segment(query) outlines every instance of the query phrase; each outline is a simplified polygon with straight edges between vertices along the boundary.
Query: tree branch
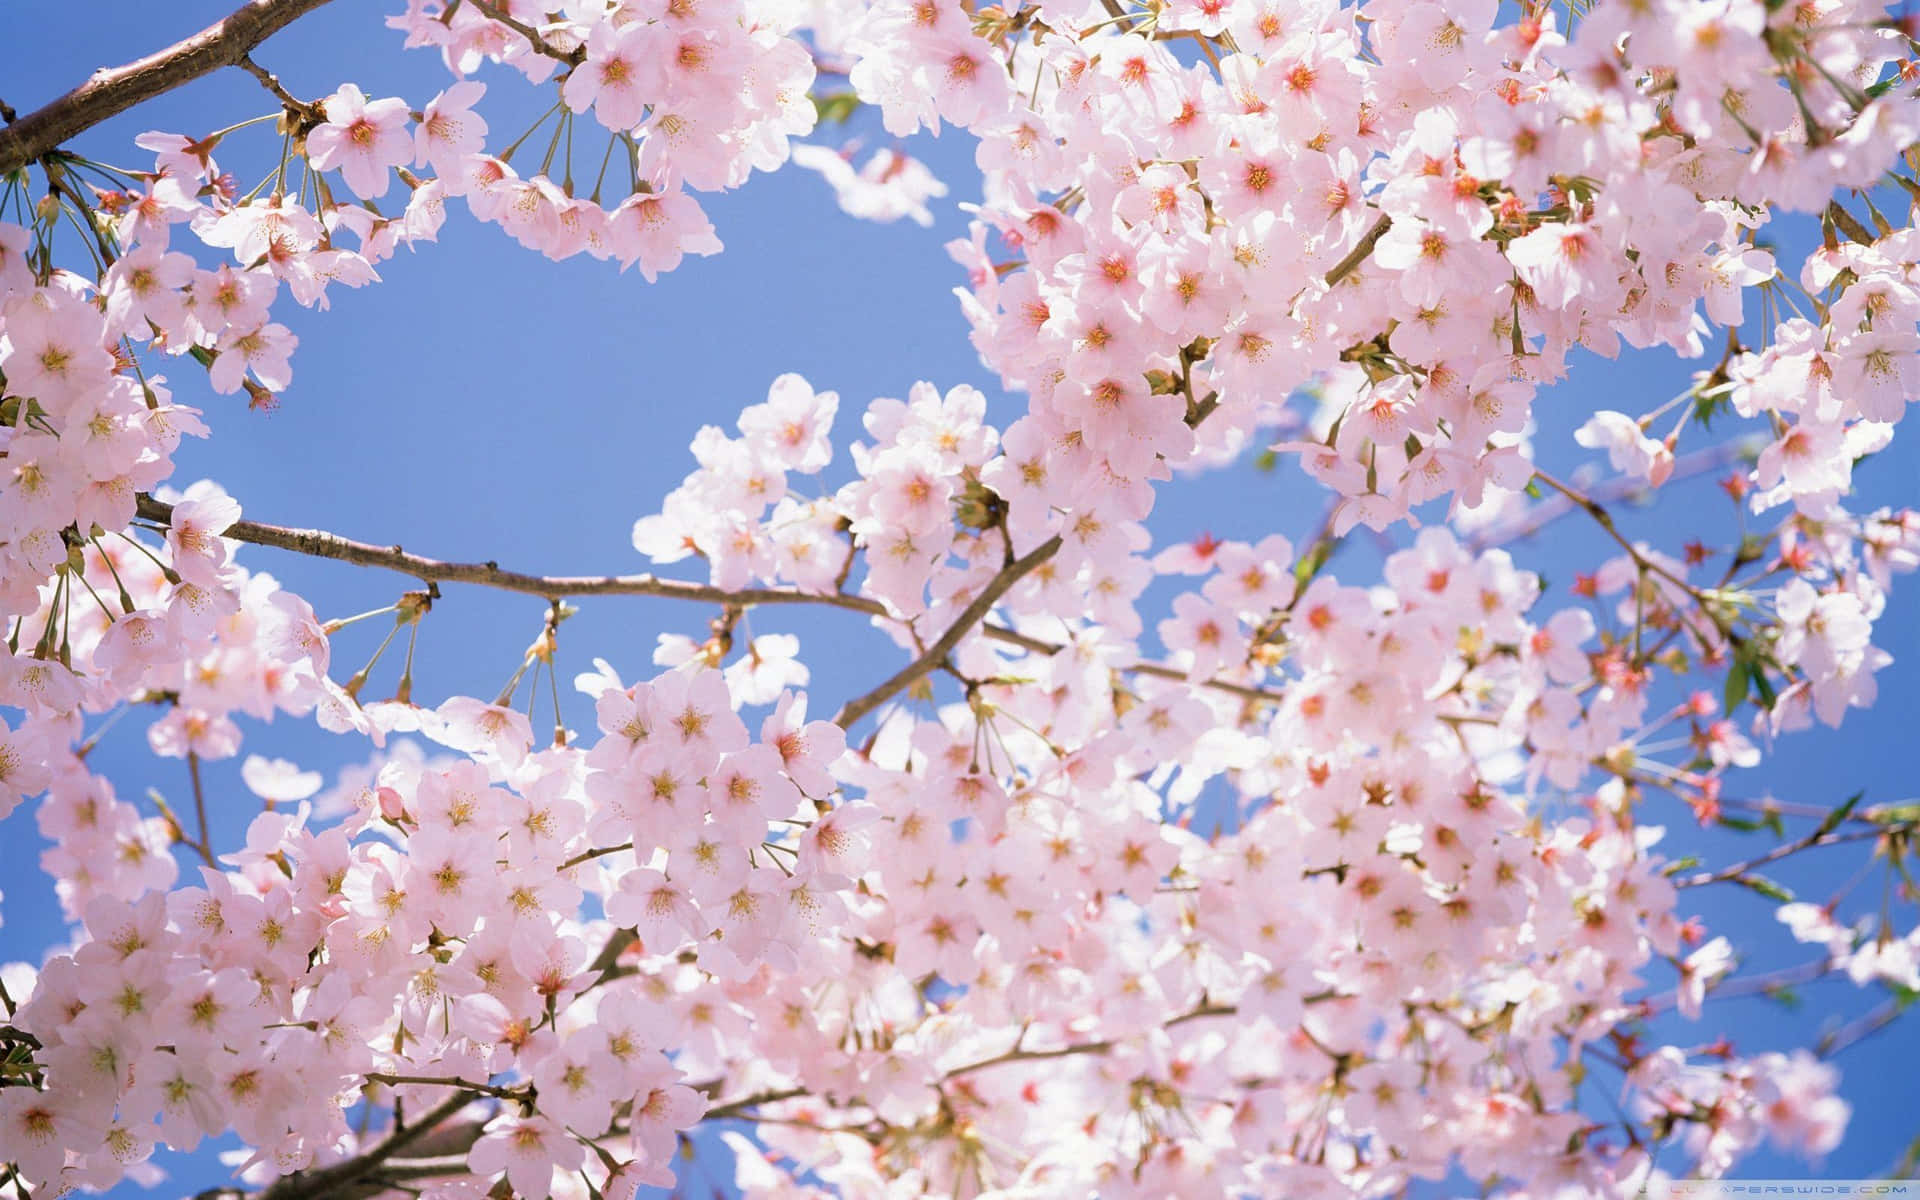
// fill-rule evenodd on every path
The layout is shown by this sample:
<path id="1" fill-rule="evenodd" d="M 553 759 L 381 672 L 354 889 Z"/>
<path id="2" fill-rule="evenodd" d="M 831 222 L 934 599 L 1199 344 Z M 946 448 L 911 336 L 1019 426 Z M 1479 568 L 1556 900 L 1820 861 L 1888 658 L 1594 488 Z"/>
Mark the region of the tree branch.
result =
<path id="1" fill-rule="evenodd" d="M 212 845 L 210 840 L 209 825 L 199 757 L 196 751 L 190 750 L 187 755 L 198 826 L 199 850 L 212 866 Z"/>
<path id="2" fill-rule="evenodd" d="M 941 1078 L 942 1083 L 979 1070 L 1008 1063 L 1050 1059 L 1085 1054 L 1105 1053 L 1120 1043 L 1115 1039 L 1103 1039 L 1040 1050 L 1024 1050 L 1017 1045 L 1006 1052 L 959 1066 L 946 1072 Z M 1236 1005 L 1205 1004 L 1164 1021 L 1163 1028 L 1170 1029 L 1186 1023 L 1211 1017 L 1234 1016 L 1239 1012 Z"/>
<path id="3" fill-rule="evenodd" d="M 319 104 L 300 100 L 285 89 L 276 76 L 255 63 L 250 56 L 243 54 L 235 64 L 255 77 L 263 87 L 280 100 L 285 109 L 303 119 L 316 124 L 325 120 L 324 110 Z"/>
<path id="4" fill-rule="evenodd" d="M 366 1177 L 406 1147 L 423 1137 L 441 1123 L 461 1110 L 473 1099 L 470 1093 L 458 1092 L 415 1121 L 395 1130 L 381 1143 L 355 1157 L 322 1169 L 283 1177 L 259 1195 L 259 1200 L 320 1200 Z"/>
<path id="5" fill-rule="evenodd" d="M 1468 548 L 1476 553 L 1488 548 L 1531 537 L 1580 506 L 1563 494 L 1538 501 L 1515 519 L 1486 528 L 1467 540 Z M 1675 459 L 1673 468 L 1668 478 L 1669 483 L 1719 468 L 1738 460 L 1743 452 L 1743 443 L 1737 440 L 1717 444 Z M 1589 498 L 1601 503 L 1630 498 L 1654 491 L 1641 479 L 1618 476 L 1586 493 Z"/>
<path id="6" fill-rule="evenodd" d="M 833 719 L 837 725 L 847 729 L 862 717 L 933 670 L 972 628 L 982 620 L 1002 595 L 1020 579 L 1053 556 L 1062 546 L 1061 536 L 1055 535 L 1025 556 L 1007 565 L 981 591 L 941 636 L 911 663 L 871 691 L 848 702 Z"/>
<path id="7" fill-rule="evenodd" d="M 1641 570 L 1659 576 L 1697 602 L 1705 602 L 1700 589 L 1650 557 L 1619 530 L 1607 508 L 1596 499 L 1536 468 L 1533 477 L 1560 493 L 1576 508 L 1585 512 L 1620 546 Z"/>
<path id="8" fill-rule="evenodd" d="M 521 36 L 539 53 L 571 66 L 577 66 L 585 60 L 584 50 L 563 51 L 555 47 L 544 38 L 539 31 L 514 18 L 500 7 L 485 0 L 467 0 L 469 6 L 490 20 L 505 26 Z"/>
<path id="9" fill-rule="evenodd" d="M 1838 959 L 1827 957 L 1751 976 L 1723 977 L 1707 986 L 1706 999 L 1723 999 L 1756 995 L 1773 995 L 1796 984 L 1815 982 L 1834 974 L 1838 971 Z M 1649 1017 L 1677 1007 L 1677 990 L 1669 990 L 1663 994 L 1652 996 L 1640 1002 L 1640 1016 Z"/>
<path id="10" fill-rule="evenodd" d="M 617 969 L 618 959 L 625 951 L 639 940 L 635 931 L 629 928 L 622 928 L 615 931 L 586 970 L 594 973 L 596 977 L 589 987 L 596 986 L 612 978 Z"/>
<path id="11" fill-rule="evenodd" d="M 1287 699 L 1281 691 L 1217 678 L 1196 679 L 1188 672 L 1158 662 L 1138 661 L 1112 668 L 1121 673 L 1147 675 L 1235 695 L 1247 700 L 1280 703 Z M 983 635 L 991 639 L 1050 657 L 1066 649 L 1064 644 L 1030 636 L 998 624 L 988 623 L 982 626 Z"/>
<path id="12" fill-rule="evenodd" d="M 646 595 L 738 606 L 785 603 L 816 603 L 894 620 L 881 602 L 849 593 L 810 593 L 788 588 L 753 588 L 730 591 L 716 587 L 646 575 L 604 576 L 542 576 L 503 569 L 496 562 L 476 563 L 447 562 L 405 552 L 399 545 L 381 546 L 349 540 L 326 531 L 292 528 L 241 520 L 222 535 L 241 542 L 404 573 L 426 581 L 464 583 L 548 598 L 600 595 Z M 1259 701 L 1282 701 L 1280 692 L 1218 679 L 1195 681 L 1185 672 L 1158 663 L 1136 662 L 1117 669 L 1189 683 Z M 982 630 L 989 638 L 1051 656 L 1066 646 L 1026 635 L 990 622 Z M 143 494 L 136 501 L 140 518 L 170 526 L 172 506 Z M 1028 567 L 1016 563 L 1001 589 L 990 594 L 988 607 L 1014 581 L 1058 549 L 1057 541 Z M 937 665 L 937 658 L 898 686 L 905 687 Z M 893 694 L 891 690 L 860 711 L 861 715 Z"/>
<path id="13" fill-rule="evenodd" d="M 407 553 L 399 545 L 381 546 L 350 540 L 325 531 L 293 528 L 241 520 L 222 535 L 241 542 L 404 573 L 426 581 L 464 583 L 548 598 L 601 595 L 646 595 L 738 606 L 785 603 L 816 603 L 892 619 L 885 604 L 849 593 L 810 593 L 788 588 L 753 588 L 730 591 L 716 587 L 646 575 L 604 576 L 542 576 L 503 569 L 495 562 L 459 564 Z M 968 629 L 1012 583 L 1059 549 L 1057 538 L 1004 571 L 973 621 L 964 619 L 928 654 L 882 686 L 890 689 L 859 709 L 852 721 L 932 669 Z M 1188 683 L 1258 701 L 1278 702 L 1285 697 L 1275 691 L 1218 679 L 1195 681 L 1185 672 L 1158 663 L 1137 662 L 1117 669 Z M 1066 648 L 1062 644 L 1029 636 L 990 622 L 982 628 L 986 637 L 1051 656 Z M 140 518 L 170 526 L 172 506 L 142 493 L 136 503 Z"/>
<path id="14" fill-rule="evenodd" d="M 745 1116 L 748 1110 L 757 1106 L 801 1097 L 809 1094 L 807 1088 L 795 1087 L 760 1092 L 709 1108 L 702 1116 L 702 1120 L 730 1119 Z"/>
<path id="15" fill-rule="evenodd" d="M 251 0 L 221 21 L 165 49 L 119 67 L 101 69 L 71 91 L 0 129 L 0 176 L 10 172 L 46 154 L 86 130 L 130 108 L 223 67 L 237 65 L 258 43 L 329 0 Z"/>
<path id="16" fill-rule="evenodd" d="M 407 1086 L 444 1086 L 466 1092 L 519 1102 L 525 1101 L 529 1094 L 527 1086 L 505 1087 L 453 1077 L 367 1072 L 364 1076 L 368 1081 L 390 1087 Z"/>
<path id="17" fill-rule="evenodd" d="M 1885 1028 L 1900 1017 L 1909 1004 L 1901 997 L 1896 995 L 1854 1021 L 1827 1033 L 1819 1039 L 1815 1052 L 1821 1058 L 1830 1058 Z"/>
<path id="18" fill-rule="evenodd" d="M 1880 838 L 1887 835 L 1888 829 L 1876 828 L 1838 832 L 1818 830 L 1790 843 L 1784 843 L 1761 855 L 1717 870 L 1703 871 L 1672 881 L 1675 888 L 1687 888 L 1729 881 L 1741 881 L 1749 872 L 1805 850 L 1837 844 Z"/>
<path id="19" fill-rule="evenodd" d="M 1377 243 L 1391 227 L 1392 219 L 1383 213 L 1364 234 L 1349 253 L 1324 275 L 1324 282 L 1330 287 L 1335 286 L 1363 262 L 1371 253 Z"/>
<path id="20" fill-rule="evenodd" d="M 551 599 L 587 595 L 646 595 L 742 606 L 777 603 L 818 603 L 879 616 L 888 615 L 880 602 L 842 593 L 815 594 L 788 588 L 753 588 L 731 591 L 711 586 L 644 575 L 610 576 L 540 576 L 502 569 L 496 562 L 476 563 L 448 562 L 407 553 L 399 545 L 379 546 L 349 540 L 324 531 L 296 529 L 242 520 L 225 531 L 224 536 L 243 542 L 406 573 L 424 581 L 467 583 Z M 173 507 L 142 494 L 137 501 L 139 517 L 169 526 Z"/>

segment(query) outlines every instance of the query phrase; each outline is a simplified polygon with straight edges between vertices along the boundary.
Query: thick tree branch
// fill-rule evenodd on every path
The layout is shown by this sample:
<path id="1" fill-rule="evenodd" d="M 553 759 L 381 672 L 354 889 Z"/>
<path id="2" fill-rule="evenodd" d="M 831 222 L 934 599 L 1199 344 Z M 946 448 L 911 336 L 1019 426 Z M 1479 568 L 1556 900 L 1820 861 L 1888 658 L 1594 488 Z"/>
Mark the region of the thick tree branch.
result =
<path id="1" fill-rule="evenodd" d="M 252 0 L 219 22 L 167 48 L 123 66 L 101 69 L 71 91 L 0 129 L 0 176 L 26 165 L 100 122 L 222 67 L 237 65 L 260 42 L 329 0 Z"/>
<path id="2" fill-rule="evenodd" d="M 877 601 L 842 593 L 816 594 L 785 588 L 751 588 L 731 591 L 707 585 L 643 575 L 611 576 L 540 576 L 503 569 L 496 562 L 464 563 L 448 562 L 407 553 L 399 545 L 381 546 L 357 542 L 324 531 L 289 528 L 242 520 L 236 523 L 223 534 L 238 541 L 405 573 L 424 581 L 469 583 L 551 599 L 595 595 L 647 595 L 739 606 L 779 603 L 816 603 L 884 616 L 887 609 Z M 172 506 L 144 495 L 138 498 L 138 516 L 165 526 L 171 523 Z"/>
<path id="3" fill-rule="evenodd" d="M 393 1132 L 379 1144 L 352 1158 L 322 1169 L 283 1177 L 259 1195 L 259 1200 L 321 1200 L 367 1177 L 408 1146 L 419 1140 L 462 1109 L 473 1099 L 472 1093 L 462 1091 L 453 1095 L 417 1120 Z"/>
<path id="4" fill-rule="evenodd" d="M 869 692 L 848 702 L 833 719 L 842 728 L 848 728 L 869 712 L 926 675 L 942 662 L 1014 583 L 1052 557 L 1062 546 L 1061 536 L 1055 535 L 1025 556 L 1010 563 L 989 582 L 941 636 L 910 664 Z"/>

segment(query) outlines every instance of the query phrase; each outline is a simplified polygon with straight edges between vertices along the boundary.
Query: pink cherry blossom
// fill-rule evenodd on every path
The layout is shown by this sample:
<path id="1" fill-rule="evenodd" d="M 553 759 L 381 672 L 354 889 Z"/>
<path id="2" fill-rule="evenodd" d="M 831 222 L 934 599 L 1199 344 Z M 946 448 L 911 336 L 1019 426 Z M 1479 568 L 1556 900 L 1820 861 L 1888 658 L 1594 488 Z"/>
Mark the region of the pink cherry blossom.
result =
<path id="1" fill-rule="evenodd" d="M 385 195 L 391 182 L 390 168 L 405 164 L 413 159 L 413 143 L 407 129 L 409 118 L 406 102 L 395 97 L 370 101 L 358 87 L 347 83 L 322 103 L 327 121 L 307 135 L 308 157 L 315 171 L 340 170 L 350 189 L 362 199 L 377 199 Z"/>

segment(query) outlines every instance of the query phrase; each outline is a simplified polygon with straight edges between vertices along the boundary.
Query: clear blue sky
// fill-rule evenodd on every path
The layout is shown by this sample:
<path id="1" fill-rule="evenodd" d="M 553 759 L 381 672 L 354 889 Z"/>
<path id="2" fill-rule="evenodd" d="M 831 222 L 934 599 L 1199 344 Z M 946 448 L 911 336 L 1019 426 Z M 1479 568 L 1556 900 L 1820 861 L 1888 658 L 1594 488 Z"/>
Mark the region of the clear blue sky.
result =
<path id="1" fill-rule="evenodd" d="M 331 293 L 331 312 L 277 311 L 302 339 L 284 406 L 264 416 L 206 391 L 191 364 L 171 370 L 183 402 L 204 406 L 214 438 L 182 447 L 175 484 L 215 477 L 260 521 L 318 527 L 443 558 L 492 559 L 521 570 L 572 574 L 644 570 L 628 531 L 689 469 L 688 441 L 702 423 L 728 424 L 784 370 L 841 393 L 840 438 L 853 437 L 868 398 L 903 394 L 916 379 L 981 386 L 1002 424 L 1021 410 L 978 362 L 950 288 L 965 282 L 941 246 L 965 231 L 957 203 L 979 197 L 969 141 L 954 132 L 910 146 L 951 185 L 934 229 L 856 223 L 840 214 L 819 176 L 792 168 L 704 202 L 727 252 L 689 261 L 653 285 L 589 258 L 553 265 L 452 206 L 439 244 L 382 264 L 383 284 Z M 1765 769 L 1732 779 L 1730 793 L 1828 805 L 1863 787 L 1871 804 L 1915 796 L 1909 715 L 1920 703 L 1919 579 L 1897 593 L 1875 639 L 1894 654 L 1876 710 L 1784 742 Z M 226 14 L 232 0 L 10 1 L 0 19 L 0 97 L 24 113 L 98 67 L 135 58 Z M 417 107 L 448 81 L 436 58 L 382 27 L 396 3 L 336 0 L 255 54 L 296 94 L 315 99 L 349 78 L 372 95 L 400 94 Z M 1912 1103 L 1920 1035 L 1910 1021 L 1840 1057 L 1855 1115 L 1848 1142 L 1819 1169 L 1763 1154 L 1738 1170 L 1748 1177 L 1864 1177 L 1887 1166 L 1920 1128 Z M 451 586 L 422 627 L 415 698 L 431 703 L 456 692 L 491 698 L 541 626 L 541 601 Z M 1199 535 L 1252 538 L 1277 530 L 1303 543 L 1319 521 L 1324 499 L 1290 464 L 1266 474 L 1248 465 L 1164 488 L 1151 524 L 1158 545 Z M 1638 411 L 1684 387 L 1689 368 L 1663 354 L 1616 362 L 1582 359 L 1574 381 L 1540 400 L 1542 465 L 1562 472 L 1583 457 L 1567 435 L 1596 406 Z M 603 655 L 628 678 L 646 673 L 658 632 L 701 633 L 710 612 L 655 599 L 587 600 L 562 632 L 563 681 Z M 91 131 L 77 147 L 121 167 L 147 165 L 130 139 L 150 127 L 198 135 L 271 108 L 253 79 L 228 70 Z M 1744 1052 L 1803 1044 L 1876 1000 L 1841 981 L 1808 989 L 1797 1013 L 1759 1000 L 1712 1003 L 1699 1024 L 1662 1026 L 1682 1046 L 1732 1035 Z M 821 709 L 878 678 L 895 651 L 849 614 L 755 613 L 754 630 L 799 632 Z M 0 836 L 0 959 L 33 958 L 63 934 L 29 811 L 21 810 Z M 248 547 L 241 560 L 308 596 L 324 619 L 391 603 L 409 579 Z M 1757 950 L 1745 971 L 1803 960 L 1811 949 L 1791 945 L 1764 899 L 1729 887 L 1686 894 L 1713 929 Z M 185 765 L 147 756 L 137 714 L 104 740 L 94 759 L 126 799 L 187 790 Z M 329 771 L 366 758 L 368 746 L 288 721 L 245 725 L 250 752 Z M 1569 519 L 1515 556 L 1550 579 L 1549 605 L 1564 603 L 1574 569 L 1599 560 L 1599 535 Z M 1627 533 L 1676 551 L 1684 516 L 1727 508 L 1708 481 L 1672 488 L 1662 510 L 1621 514 Z M 1920 500 L 1920 454 L 1909 431 L 1893 450 L 1859 470 L 1864 506 Z M 1726 862 L 1764 849 L 1760 841 L 1699 833 L 1678 805 L 1655 800 L 1643 820 L 1670 825 L 1672 853 L 1703 846 Z M 535 104 L 518 77 L 495 72 L 483 112 L 503 142 Z M 1833 851 L 1775 874 L 1808 897 L 1823 898 L 1859 859 Z M 233 831 L 255 809 L 233 762 L 209 766 L 210 797 Z M 353 672 L 383 633 L 372 622 L 335 638 L 336 677 Z M 162 1190 L 188 1193 L 220 1181 L 224 1171 L 200 1153 Z M 1380 553 L 1363 542 L 1343 550 L 1332 569 L 1351 583 L 1368 580 Z M 279 148 L 265 132 L 219 155 L 237 167 Z M 389 660 L 366 694 L 388 695 L 397 668 Z M 860 117 L 851 128 L 884 145 L 877 120 Z M 591 727 L 591 707 L 571 697 L 572 724 Z"/>

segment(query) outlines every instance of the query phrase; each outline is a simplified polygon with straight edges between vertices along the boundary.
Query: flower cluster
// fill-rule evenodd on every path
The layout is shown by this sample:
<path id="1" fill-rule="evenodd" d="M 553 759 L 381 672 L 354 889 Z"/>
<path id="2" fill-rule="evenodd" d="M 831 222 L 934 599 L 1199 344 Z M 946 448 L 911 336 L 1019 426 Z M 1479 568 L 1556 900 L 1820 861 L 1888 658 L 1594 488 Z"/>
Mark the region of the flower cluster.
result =
<path id="1" fill-rule="evenodd" d="M 463 78 L 489 60 L 514 64 L 537 83 L 559 71 L 557 110 L 591 116 L 611 134 L 589 197 L 575 195 L 571 116 L 560 115 L 553 142 L 566 141 L 564 171 L 554 179 L 552 149 L 539 171 L 524 176 L 509 165 L 511 149 L 496 157 L 481 149 L 486 127 L 461 103 L 423 113 L 416 139 L 442 148 L 434 164 L 448 195 L 463 195 L 478 218 L 497 224 L 526 246 L 556 259 L 583 252 L 639 268 L 649 281 L 690 254 L 713 254 L 722 248 L 698 203 L 684 189 L 710 191 L 738 187 L 754 170 L 773 170 L 788 160 L 790 139 L 814 128 L 814 59 L 793 33 L 795 21 L 787 6 L 752 0 L 706 0 L 660 4 L 598 3 L 568 5 L 566 19 L 550 20 L 527 4 L 493 6 L 414 0 L 394 22 L 414 45 L 438 46 L 448 67 Z M 374 186 L 355 193 L 368 197 L 384 191 L 386 165 L 399 163 L 405 113 L 396 109 L 393 151 L 382 148 L 356 101 L 328 102 L 326 124 L 315 130 L 362 163 Z M 631 193 L 617 205 L 601 204 L 608 166 L 617 152 Z M 479 95 L 480 85 L 462 82 L 447 92 L 449 98 Z M 513 9 L 524 9 L 531 26 L 514 19 Z"/>

